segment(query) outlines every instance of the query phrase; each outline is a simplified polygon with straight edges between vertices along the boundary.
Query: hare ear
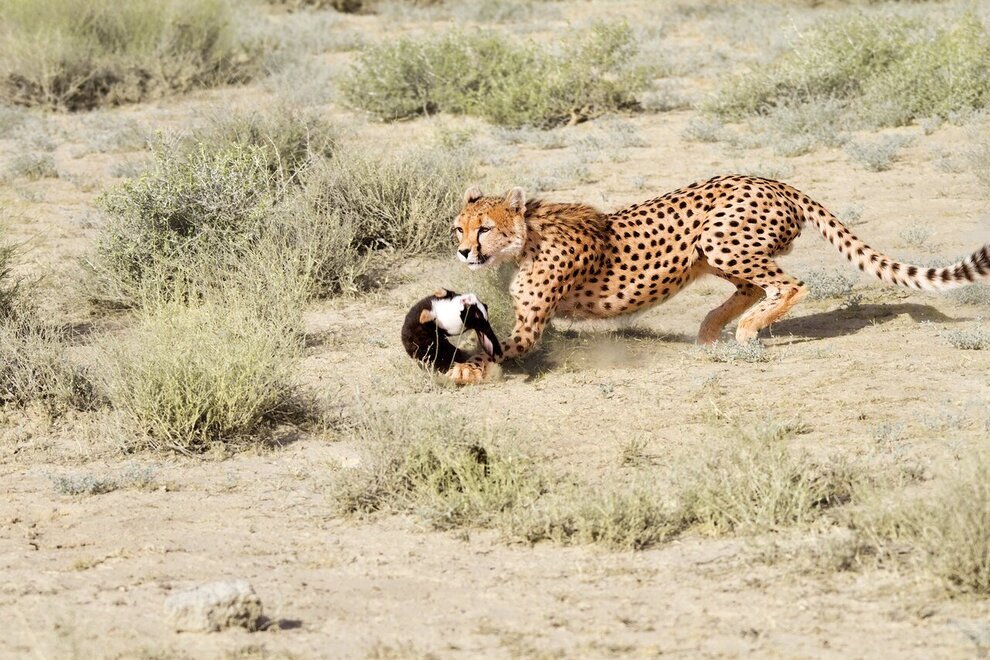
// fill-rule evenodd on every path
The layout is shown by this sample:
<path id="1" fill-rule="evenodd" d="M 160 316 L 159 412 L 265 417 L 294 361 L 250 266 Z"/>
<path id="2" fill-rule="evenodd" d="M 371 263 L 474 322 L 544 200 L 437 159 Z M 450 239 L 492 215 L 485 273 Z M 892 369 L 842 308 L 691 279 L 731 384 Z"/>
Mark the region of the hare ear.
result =
<path id="1" fill-rule="evenodd" d="M 436 316 L 435 316 L 434 312 L 428 309 L 422 309 L 419 319 L 420 324 L 425 324 L 435 320 Z"/>
<path id="2" fill-rule="evenodd" d="M 511 211 L 521 214 L 525 212 L 526 199 L 524 190 L 520 187 L 514 187 L 506 194 L 505 202 Z"/>
<path id="3" fill-rule="evenodd" d="M 477 187 L 472 186 L 468 188 L 465 192 L 463 197 L 463 201 L 464 205 L 472 203 L 483 197 L 482 191 Z"/>

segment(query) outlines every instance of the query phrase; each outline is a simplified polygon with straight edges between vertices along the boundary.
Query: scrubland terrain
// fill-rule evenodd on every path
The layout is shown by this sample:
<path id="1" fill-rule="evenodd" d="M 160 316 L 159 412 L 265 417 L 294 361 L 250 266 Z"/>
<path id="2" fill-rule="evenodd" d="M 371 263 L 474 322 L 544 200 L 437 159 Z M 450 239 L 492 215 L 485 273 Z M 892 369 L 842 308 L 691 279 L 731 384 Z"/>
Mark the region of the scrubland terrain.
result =
<path id="1" fill-rule="evenodd" d="M 469 273 L 452 258 L 449 225 L 468 184 L 496 193 L 520 184 L 532 195 L 614 209 L 716 174 L 742 172 L 786 180 L 833 210 L 874 248 L 923 267 L 953 263 L 990 239 L 990 11 L 973 2 L 510 0 L 252 2 L 15 0 L 0 8 L 0 373 L 0 611 L 6 623 L 0 656 L 49 658 L 574 657 L 646 656 L 972 657 L 990 650 L 990 286 L 977 285 L 939 296 L 898 289 L 863 278 L 810 230 L 781 263 L 811 287 L 811 296 L 753 345 L 695 346 L 699 321 L 732 291 L 721 280 L 702 280 L 662 307 L 619 322 L 555 322 L 538 350 L 485 385 L 457 389 L 408 360 L 397 339 L 407 307 L 439 286 L 479 293 L 504 334 L 512 321 L 505 271 Z M 217 579 L 247 579 L 261 597 L 267 619 L 259 632 L 174 633 L 162 611 L 169 593 Z"/>

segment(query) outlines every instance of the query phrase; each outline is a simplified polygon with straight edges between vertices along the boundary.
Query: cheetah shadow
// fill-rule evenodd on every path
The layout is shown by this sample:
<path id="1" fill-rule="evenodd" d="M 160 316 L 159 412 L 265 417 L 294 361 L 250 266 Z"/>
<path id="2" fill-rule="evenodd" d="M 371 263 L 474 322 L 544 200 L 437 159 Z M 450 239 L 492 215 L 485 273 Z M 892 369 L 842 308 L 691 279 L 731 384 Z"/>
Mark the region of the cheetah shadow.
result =
<path id="1" fill-rule="evenodd" d="M 761 338 L 775 337 L 783 339 L 790 337 L 798 338 L 796 342 L 835 338 L 854 334 L 868 327 L 880 325 L 894 320 L 901 315 L 907 314 L 915 323 L 928 322 L 953 323 L 965 322 L 972 319 L 950 317 L 932 306 L 914 303 L 900 303 L 898 304 L 865 304 L 783 319 L 774 324 L 771 329 L 772 333 L 765 330 L 759 334 Z"/>
<path id="2" fill-rule="evenodd" d="M 572 368 L 576 370 L 592 367 L 633 367 L 642 363 L 645 351 L 650 351 L 650 343 L 696 345 L 696 336 L 682 333 L 662 332 L 639 326 L 598 331 L 556 329 L 547 337 L 544 345 L 523 358 L 511 361 L 506 365 L 510 372 L 524 374 L 529 382 L 549 373 Z M 961 323 L 972 319 L 950 317 L 930 305 L 911 303 L 893 304 L 863 304 L 784 319 L 760 333 L 761 339 L 774 338 L 788 344 L 793 344 L 852 335 L 866 328 L 884 324 L 906 314 L 915 322 Z M 732 341 L 732 332 L 728 330 L 723 336 L 723 341 Z"/>

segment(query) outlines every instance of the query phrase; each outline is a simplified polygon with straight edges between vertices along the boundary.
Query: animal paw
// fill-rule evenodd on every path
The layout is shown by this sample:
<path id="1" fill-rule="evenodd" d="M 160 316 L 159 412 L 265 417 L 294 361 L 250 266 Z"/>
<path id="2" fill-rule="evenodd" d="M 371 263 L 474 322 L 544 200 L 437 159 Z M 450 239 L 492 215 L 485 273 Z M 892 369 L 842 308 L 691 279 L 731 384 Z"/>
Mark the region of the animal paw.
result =
<path id="1" fill-rule="evenodd" d="M 487 363 L 475 364 L 468 362 L 455 364 L 447 373 L 448 377 L 457 385 L 477 384 L 483 381 L 487 370 Z"/>

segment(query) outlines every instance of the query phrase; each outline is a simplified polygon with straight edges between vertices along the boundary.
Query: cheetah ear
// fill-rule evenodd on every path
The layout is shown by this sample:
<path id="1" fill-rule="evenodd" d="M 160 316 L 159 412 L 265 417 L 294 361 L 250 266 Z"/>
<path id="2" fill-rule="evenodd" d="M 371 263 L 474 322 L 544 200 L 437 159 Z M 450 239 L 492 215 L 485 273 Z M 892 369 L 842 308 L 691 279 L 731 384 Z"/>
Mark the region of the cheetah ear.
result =
<path id="1" fill-rule="evenodd" d="M 525 212 L 526 199 L 524 190 L 520 187 L 514 187 L 506 194 L 505 202 L 511 211 L 521 214 Z"/>
<path id="2" fill-rule="evenodd" d="M 483 197 L 483 193 L 478 187 L 472 186 L 467 189 L 464 194 L 463 199 L 463 204 L 465 205 L 470 204 L 474 202 Z"/>
<path id="3" fill-rule="evenodd" d="M 450 294 L 447 290 L 443 288 L 438 288 L 432 293 L 433 297 L 438 298 L 445 298 Z"/>
<path id="4" fill-rule="evenodd" d="M 436 317 L 433 311 L 428 309 L 423 309 L 420 314 L 419 320 L 420 324 L 425 324 L 435 320 Z"/>

